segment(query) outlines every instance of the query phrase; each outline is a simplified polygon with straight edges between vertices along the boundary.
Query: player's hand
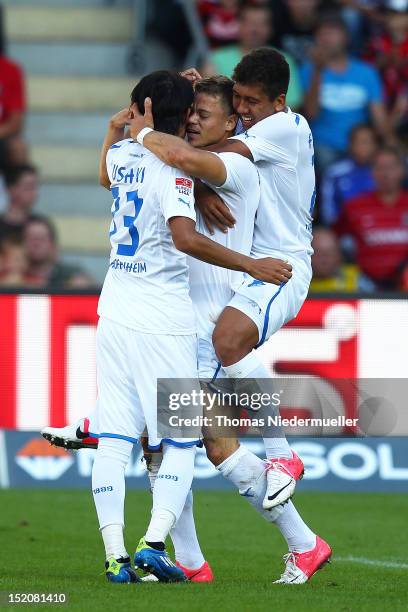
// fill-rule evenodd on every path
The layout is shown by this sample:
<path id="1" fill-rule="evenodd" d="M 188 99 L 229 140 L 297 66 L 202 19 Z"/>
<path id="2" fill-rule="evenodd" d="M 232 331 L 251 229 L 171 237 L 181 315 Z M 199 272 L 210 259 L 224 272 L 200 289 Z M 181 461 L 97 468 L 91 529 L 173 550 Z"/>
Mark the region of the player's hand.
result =
<path id="1" fill-rule="evenodd" d="M 285 283 L 292 277 L 292 266 L 288 262 L 278 259 L 268 257 L 266 258 L 257 259 L 249 258 L 249 263 L 246 272 L 255 279 L 278 285 Z"/>
<path id="2" fill-rule="evenodd" d="M 194 84 L 196 81 L 202 79 L 202 77 L 198 71 L 194 68 L 190 68 L 186 70 L 181 72 L 180 73 L 181 76 L 187 79 Z"/>
<path id="3" fill-rule="evenodd" d="M 132 139 L 136 141 L 138 135 L 141 130 L 146 127 L 154 128 L 154 124 L 152 108 L 152 103 L 151 98 L 147 97 L 144 102 L 144 114 L 142 115 L 139 111 L 136 104 L 132 104 L 130 109 L 134 117 L 130 121 L 130 134 Z"/>
<path id="4" fill-rule="evenodd" d="M 229 209 L 220 197 L 211 189 L 199 181 L 196 181 L 195 194 L 196 204 L 200 212 L 209 231 L 213 236 L 216 227 L 225 233 L 228 231 L 228 228 L 233 228 L 236 221 Z"/>
<path id="5" fill-rule="evenodd" d="M 130 121 L 133 115 L 129 108 L 125 108 L 120 111 L 112 116 L 109 123 L 110 127 L 116 129 L 124 129 L 125 127 Z"/>

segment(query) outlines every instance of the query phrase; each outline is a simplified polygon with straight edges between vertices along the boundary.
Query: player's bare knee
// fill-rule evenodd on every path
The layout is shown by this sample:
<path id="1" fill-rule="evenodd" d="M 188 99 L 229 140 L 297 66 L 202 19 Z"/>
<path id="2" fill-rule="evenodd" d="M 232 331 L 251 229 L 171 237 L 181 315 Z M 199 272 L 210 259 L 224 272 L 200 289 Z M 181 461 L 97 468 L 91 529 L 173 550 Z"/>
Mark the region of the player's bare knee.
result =
<path id="1" fill-rule="evenodd" d="M 214 466 L 218 466 L 224 459 L 224 451 L 222 446 L 220 445 L 219 440 L 207 440 L 209 439 L 203 441 L 206 449 L 206 453 L 208 458 Z"/>
<path id="2" fill-rule="evenodd" d="M 242 358 L 240 356 L 243 350 L 241 339 L 235 334 L 231 334 L 230 331 L 226 332 L 222 330 L 218 332 L 217 327 L 214 331 L 212 339 L 215 351 L 218 358 L 223 365 L 229 365 L 238 361 Z"/>
<path id="3" fill-rule="evenodd" d="M 204 444 L 206 449 L 207 456 L 213 465 L 217 467 L 219 465 L 229 457 L 238 447 L 238 442 L 233 439 L 229 439 L 217 438 L 219 439 L 204 440 Z"/>

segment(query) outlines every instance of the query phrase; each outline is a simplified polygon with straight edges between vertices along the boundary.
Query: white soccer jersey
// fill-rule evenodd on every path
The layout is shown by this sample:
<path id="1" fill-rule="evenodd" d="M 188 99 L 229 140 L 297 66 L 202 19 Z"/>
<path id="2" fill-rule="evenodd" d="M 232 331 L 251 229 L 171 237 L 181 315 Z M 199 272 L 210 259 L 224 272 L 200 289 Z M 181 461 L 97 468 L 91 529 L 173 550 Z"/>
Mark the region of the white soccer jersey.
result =
<path id="1" fill-rule="evenodd" d="M 196 323 L 189 292 L 187 256 L 175 248 L 167 221 L 173 216 L 183 216 L 195 220 L 193 181 L 181 171 L 167 166 L 145 148 L 131 140 L 124 140 L 109 148 L 106 160 L 113 198 L 111 227 L 110 231 L 111 251 L 109 268 L 104 283 L 98 307 L 98 314 L 122 325 L 141 332 L 156 334 L 187 335 L 196 333 Z"/>
<path id="2" fill-rule="evenodd" d="M 243 156 L 233 153 L 220 153 L 219 156 L 224 163 L 227 171 L 227 177 L 225 183 L 220 187 L 209 185 L 222 199 L 229 208 L 236 221 L 236 226 L 224 233 L 216 228 L 214 236 L 210 234 L 200 214 L 197 214 L 197 230 L 218 243 L 233 250 L 246 255 L 250 254 L 253 237 L 255 216 L 259 204 L 260 194 L 259 176 L 255 165 Z M 190 293 L 196 312 L 200 335 L 211 329 L 233 294 L 233 290 L 242 283 L 243 273 L 211 265 L 189 257 L 190 283 Z"/>
<path id="3" fill-rule="evenodd" d="M 313 251 L 311 247 L 312 231 L 312 214 L 316 196 L 315 186 L 314 155 L 312 134 L 306 119 L 288 108 L 286 112 L 280 112 L 264 119 L 242 134 L 232 138 L 241 140 L 250 150 L 261 177 L 261 198 L 255 226 L 252 254 L 256 257 L 263 257 L 268 255 L 279 256 L 284 259 L 300 258 L 309 260 Z"/>

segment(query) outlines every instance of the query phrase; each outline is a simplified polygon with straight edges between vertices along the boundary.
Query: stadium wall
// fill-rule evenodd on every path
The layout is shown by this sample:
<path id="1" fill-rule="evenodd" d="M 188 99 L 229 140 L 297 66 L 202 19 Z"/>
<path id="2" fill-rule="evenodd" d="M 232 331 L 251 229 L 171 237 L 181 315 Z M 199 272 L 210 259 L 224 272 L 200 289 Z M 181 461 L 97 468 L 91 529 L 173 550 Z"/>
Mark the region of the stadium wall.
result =
<path id="1" fill-rule="evenodd" d="M 45 425 L 61 426 L 92 411 L 96 399 L 95 364 L 95 340 L 97 295 L 83 293 L 50 295 L 30 294 L 0 294 L 0 431 L 0 486 L 88 486 L 93 451 L 82 451 L 74 455 L 52 448 L 38 436 L 38 430 Z M 265 363 L 273 374 L 281 376 L 306 375 L 316 377 L 335 387 L 337 380 L 380 379 L 408 379 L 408 300 L 401 297 L 390 299 L 321 297 L 308 299 L 297 318 L 281 330 L 259 350 Z M 305 460 L 307 475 L 301 489 L 359 490 L 408 490 L 408 438 L 396 437 L 401 430 L 388 432 L 395 437 L 379 438 L 295 438 L 292 443 Z M 219 488 L 227 486 L 200 452 L 197 461 L 196 488 Z M 136 451 L 134 460 L 128 470 L 130 486 L 145 487 L 144 471 Z M 341 387 L 338 394 L 344 415 L 350 417 L 356 413 L 355 395 L 343 394 Z M 262 454 L 262 446 L 258 440 L 246 440 L 256 453 Z M 350 431 L 339 431 L 338 435 L 357 433 Z"/>

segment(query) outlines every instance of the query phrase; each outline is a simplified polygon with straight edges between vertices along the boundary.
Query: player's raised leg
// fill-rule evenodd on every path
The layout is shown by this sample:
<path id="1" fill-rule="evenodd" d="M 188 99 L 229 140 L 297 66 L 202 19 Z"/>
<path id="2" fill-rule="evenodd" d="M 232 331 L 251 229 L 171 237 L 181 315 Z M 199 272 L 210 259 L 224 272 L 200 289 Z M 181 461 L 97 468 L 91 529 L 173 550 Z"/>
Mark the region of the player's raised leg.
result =
<path id="1" fill-rule="evenodd" d="M 220 317 L 215 328 L 213 336 L 214 347 L 224 370 L 228 377 L 235 380 L 235 389 L 237 393 L 246 393 L 250 396 L 261 393 L 271 395 L 272 386 L 270 373 L 260 360 L 253 348 L 262 340 L 263 332 L 251 317 L 246 314 L 240 309 L 248 308 L 250 312 L 254 310 L 254 301 L 247 300 L 245 296 L 235 295 L 231 302 L 236 306 L 225 308 Z M 283 429 L 278 424 L 267 427 L 268 436 L 264 438 L 266 456 L 269 461 L 268 467 L 268 487 L 264 501 L 264 508 L 269 509 L 287 501 L 294 493 L 296 482 L 303 474 L 303 465 L 299 458 L 293 454 L 287 441 Z M 271 399 L 270 405 L 264 408 L 267 416 L 278 416 L 279 412 Z M 285 320 L 277 321 L 284 318 L 283 309 L 275 309 L 275 322 L 281 326 Z M 259 317 L 265 319 L 266 314 L 270 314 L 270 307 L 264 314 L 260 308 L 256 308 L 253 317 Z M 270 300 L 277 299 L 280 288 L 277 287 Z"/>
<path id="2" fill-rule="evenodd" d="M 41 430 L 41 435 L 53 445 L 56 446 L 68 449 L 77 450 L 84 448 L 90 448 L 95 449 L 98 445 L 98 439 L 91 435 L 91 420 L 90 416 L 85 418 L 82 418 L 72 424 L 60 428 L 46 427 Z"/>

